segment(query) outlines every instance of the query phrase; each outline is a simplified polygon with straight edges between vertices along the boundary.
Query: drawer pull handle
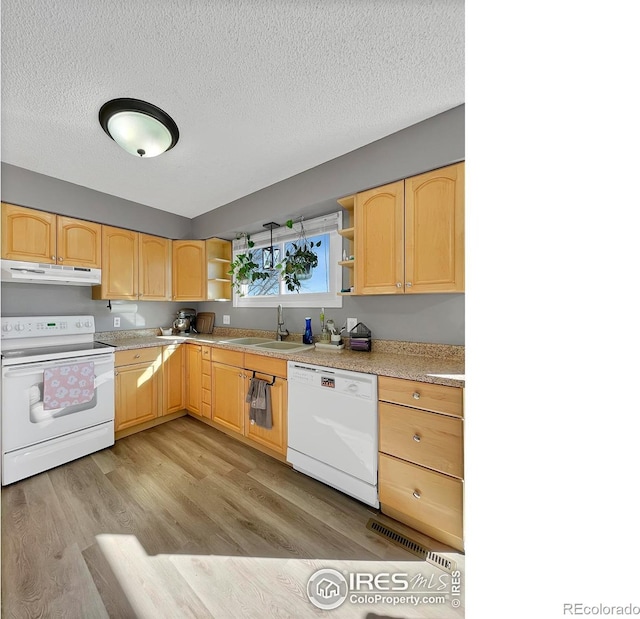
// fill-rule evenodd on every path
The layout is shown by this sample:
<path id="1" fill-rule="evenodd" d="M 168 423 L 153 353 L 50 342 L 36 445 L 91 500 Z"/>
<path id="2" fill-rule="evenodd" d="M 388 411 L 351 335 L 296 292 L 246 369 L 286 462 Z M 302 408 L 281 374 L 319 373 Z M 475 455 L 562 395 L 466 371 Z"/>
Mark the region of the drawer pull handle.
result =
<path id="1" fill-rule="evenodd" d="M 413 439 L 414 441 L 419 443 L 421 440 L 421 439 L 420 435 L 416 434 L 414 434 Z"/>
<path id="2" fill-rule="evenodd" d="M 419 491 L 413 491 L 413 497 L 417 499 L 420 499 L 421 497 L 421 495 Z"/>
<path id="3" fill-rule="evenodd" d="M 415 400 L 419 400 L 420 398 L 421 397 L 419 392 L 414 392 L 412 395 Z"/>

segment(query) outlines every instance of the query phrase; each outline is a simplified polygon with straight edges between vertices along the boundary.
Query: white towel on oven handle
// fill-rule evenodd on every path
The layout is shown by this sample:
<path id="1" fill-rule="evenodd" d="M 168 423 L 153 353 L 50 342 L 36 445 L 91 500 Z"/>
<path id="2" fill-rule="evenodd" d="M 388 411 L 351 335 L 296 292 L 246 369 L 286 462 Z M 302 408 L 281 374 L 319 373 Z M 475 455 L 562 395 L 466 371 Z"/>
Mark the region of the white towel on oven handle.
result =
<path id="1" fill-rule="evenodd" d="M 32 385 L 28 391 L 30 407 L 30 418 L 32 422 L 41 422 L 51 418 L 59 417 L 72 412 L 85 409 L 90 408 L 94 400 L 87 402 L 87 406 L 79 405 L 74 405 L 57 409 L 44 410 L 44 404 L 41 397 L 43 397 L 40 385 Z M 94 376 L 94 389 L 105 383 L 113 380 L 114 376 L 112 371 L 108 371 L 98 376 Z M 95 394 L 94 399 L 98 396 Z"/>

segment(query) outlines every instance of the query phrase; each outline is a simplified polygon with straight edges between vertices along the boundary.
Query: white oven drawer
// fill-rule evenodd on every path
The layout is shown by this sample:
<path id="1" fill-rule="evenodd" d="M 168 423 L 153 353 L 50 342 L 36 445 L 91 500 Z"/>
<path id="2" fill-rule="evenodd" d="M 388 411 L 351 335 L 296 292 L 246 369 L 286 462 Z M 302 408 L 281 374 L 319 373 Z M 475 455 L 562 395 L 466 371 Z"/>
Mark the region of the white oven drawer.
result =
<path id="1" fill-rule="evenodd" d="M 2 450 L 3 454 L 48 440 L 114 420 L 114 354 L 79 357 L 47 362 L 22 364 L 2 367 Z M 45 409 L 43 401 L 44 383 L 44 373 L 46 369 L 88 362 L 94 362 L 94 392 L 92 400 L 83 404 L 49 410 Z"/>

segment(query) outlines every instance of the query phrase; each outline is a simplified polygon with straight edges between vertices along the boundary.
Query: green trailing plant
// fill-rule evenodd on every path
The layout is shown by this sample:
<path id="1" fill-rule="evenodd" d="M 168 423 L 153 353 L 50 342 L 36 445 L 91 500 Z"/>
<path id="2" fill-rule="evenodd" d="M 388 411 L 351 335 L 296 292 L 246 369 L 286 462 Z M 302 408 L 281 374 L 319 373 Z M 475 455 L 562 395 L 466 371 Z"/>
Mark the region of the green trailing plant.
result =
<path id="1" fill-rule="evenodd" d="M 235 290 L 240 296 L 244 296 L 242 286 L 260 280 L 264 280 L 268 278 L 269 274 L 261 270 L 261 266 L 255 261 L 254 243 L 250 238 L 249 233 L 242 233 L 237 236 L 237 239 L 243 238 L 245 242 L 245 247 L 243 251 L 237 254 L 231 264 L 228 272 L 231 276 L 233 286 Z"/>
<path id="2" fill-rule="evenodd" d="M 318 257 L 312 248 L 321 246 L 321 241 L 315 242 L 307 240 L 301 219 L 300 224 L 300 235 L 297 241 L 292 244 L 291 248 L 286 251 L 283 261 L 277 266 L 280 270 L 287 289 L 291 292 L 299 292 L 301 285 L 301 280 L 307 279 L 311 276 L 311 272 L 318 264 Z M 285 225 L 289 228 L 293 228 L 293 220 L 288 220 Z"/>

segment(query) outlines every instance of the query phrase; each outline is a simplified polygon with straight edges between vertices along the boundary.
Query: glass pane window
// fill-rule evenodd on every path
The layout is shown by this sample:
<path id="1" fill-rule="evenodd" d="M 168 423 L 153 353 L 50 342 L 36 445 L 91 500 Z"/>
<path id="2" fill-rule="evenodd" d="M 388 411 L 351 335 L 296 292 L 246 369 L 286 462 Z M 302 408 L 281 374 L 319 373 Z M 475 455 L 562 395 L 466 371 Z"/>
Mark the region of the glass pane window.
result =
<path id="1" fill-rule="evenodd" d="M 276 307 L 280 302 L 286 307 L 342 307 L 342 297 L 338 294 L 342 286 L 342 270 L 338 264 L 342 254 L 342 239 L 336 230 L 341 228 L 342 218 L 341 213 L 334 213 L 304 222 L 304 229 L 308 243 L 315 243 L 311 251 L 317 255 L 318 263 L 307 274 L 299 275 L 300 287 L 298 291 L 290 291 L 280 269 L 272 269 L 273 265 L 282 264 L 286 259 L 286 253 L 295 251 L 292 245 L 300 243 L 300 228 L 295 223 L 293 229 L 283 227 L 273 230 L 273 246 L 270 233 L 259 233 L 250 237 L 254 243 L 252 250 L 254 262 L 260 265 L 260 272 L 267 275 L 243 286 L 241 295 L 234 290 L 234 307 Z M 234 256 L 248 249 L 239 241 L 234 247 Z"/>
<path id="2" fill-rule="evenodd" d="M 326 293 L 330 291 L 330 286 L 329 277 L 330 273 L 329 256 L 329 246 L 330 248 L 329 233 L 320 235 L 308 236 L 307 240 L 314 243 L 313 251 L 315 252 L 318 258 L 318 265 L 310 270 L 307 275 L 299 275 L 298 278 L 301 284 L 299 293 Z M 295 251 L 293 247 L 294 241 L 285 243 L 285 256 L 287 251 L 291 252 Z M 283 290 L 284 294 L 299 294 L 287 290 L 285 285 Z M 319 247 L 316 245 L 320 243 Z"/>

